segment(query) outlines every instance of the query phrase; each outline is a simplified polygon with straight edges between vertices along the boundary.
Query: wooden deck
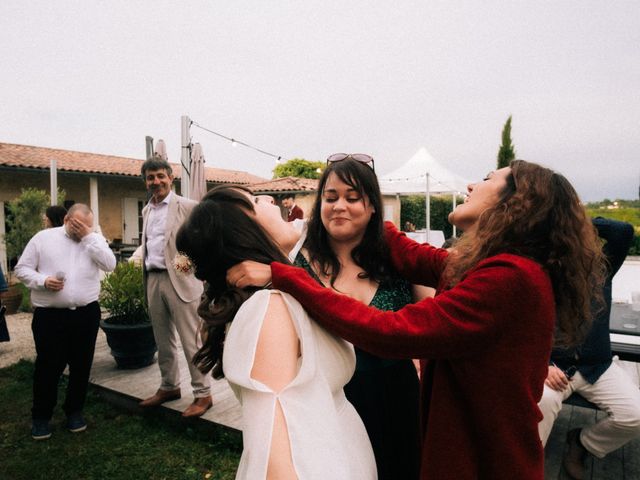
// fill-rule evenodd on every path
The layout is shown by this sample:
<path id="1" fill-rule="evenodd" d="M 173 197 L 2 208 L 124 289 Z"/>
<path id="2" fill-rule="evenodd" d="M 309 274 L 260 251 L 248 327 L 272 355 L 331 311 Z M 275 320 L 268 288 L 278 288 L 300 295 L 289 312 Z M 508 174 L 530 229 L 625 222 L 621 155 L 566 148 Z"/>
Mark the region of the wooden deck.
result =
<path id="1" fill-rule="evenodd" d="M 567 432 L 574 428 L 590 425 L 594 423 L 606 413 L 576 406 L 565 405 L 561 413 L 556 421 L 545 450 L 545 480 L 563 480 L 571 478 L 563 470 L 561 464 L 564 452 L 567 447 L 565 440 Z M 587 463 L 588 472 L 585 478 L 589 480 L 640 480 L 640 439 L 636 439 L 620 449 L 609 454 L 603 459 L 590 457 Z"/>
<path id="2" fill-rule="evenodd" d="M 90 380 L 92 384 L 102 390 L 107 398 L 131 408 L 137 408 L 137 402 L 154 394 L 160 385 L 160 374 L 157 360 L 151 365 L 144 368 L 132 370 L 124 370 L 118 369 L 108 347 L 104 333 L 100 330 L 98 336 Z M 201 419 L 236 430 L 241 430 L 241 413 L 240 406 L 226 380 L 216 381 L 211 379 L 212 383 L 211 388 L 213 400 L 213 406 Z M 180 370 L 182 382 L 181 387 L 182 395 L 181 399 L 165 403 L 160 409 L 175 411 L 180 413 L 186 409 L 193 400 L 189 371 L 182 352 L 180 352 Z"/>
<path id="3" fill-rule="evenodd" d="M 157 363 L 138 370 L 119 370 L 110 354 L 103 332 L 99 332 L 95 357 L 91 375 L 91 383 L 103 391 L 107 398 L 130 408 L 137 409 L 137 401 L 153 394 L 160 384 L 160 376 Z M 564 480 L 569 478 L 562 470 L 561 464 L 563 453 L 566 447 L 565 438 L 569 430 L 594 423 L 604 413 L 590 409 L 565 405 L 551 433 L 545 452 L 545 480 Z M 636 439 L 603 459 L 590 458 L 588 464 L 588 480 L 640 480 L 640 439 Z M 240 406 L 225 380 L 212 382 L 213 407 L 198 422 L 208 422 L 236 430 L 241 430 L 241 415 Z M 164 404 L 160 409 L 167 413 L 173 412 L 176 416 L 189 405 L 192 399 L 188 368 L 184 359 L 181 355 L 182 399 Z M 639 374 L 638 365 L 625 362 L 620 363 L 638 382 Z"/>

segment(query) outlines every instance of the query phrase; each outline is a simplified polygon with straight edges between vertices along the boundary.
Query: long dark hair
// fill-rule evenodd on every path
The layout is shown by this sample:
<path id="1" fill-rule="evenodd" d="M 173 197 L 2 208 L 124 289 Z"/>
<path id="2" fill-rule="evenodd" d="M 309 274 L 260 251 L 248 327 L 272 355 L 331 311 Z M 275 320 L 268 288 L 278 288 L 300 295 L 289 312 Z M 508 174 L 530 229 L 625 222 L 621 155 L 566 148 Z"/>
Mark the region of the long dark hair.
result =
<path id="1" fill-rule="evenodd" d="M 259 288 L 240 289 L 228 286 L 226 280 L 226 272 L 232 266 L 245 260 L 251 260 L 262 263 L 270 263 L 274 261 L 289 263 L 288 259 L 275 242 L 257 223 L 253 204 L 242 191 L 251 193 L 247 188 L 239 186 L 218 186 L 209 191 L 202 200 L 193 210 L 188 218 L 179 230 L 176 239 L 176 246 L 178 251 L 187 255 L 195 266 L 195 276 L 199 279 L 205 281 L 205 291 L 197 313 L 204 319 L 203 330 L 203 345 L 195 355 L 192 361 L 204 374 L 212 369 L 213 378 L 223 378 L 222 356 L 226 325 L 232 321 L 240 306 Z"/>
<path id="2" fill-rule="evenodd" d="M 511 253 L 531 258 L 541 264 L 549 274 L 553 288 L 557 312 L 555 344 L 561 347 L 576 345 L 582 341 L 591 324 L 593 298 L 598 306 L 602 305 L 602 285 L 604 281 L 605 261 L 597 234 L 575 190 L 564 176 L 540 165 L 520 160 L 515 160 L 510 163 L 511 172 L 507 179 L 507 184 L 498 203 L 481 214 L 476 224 L 461 237 L 449 258 L 444 275 L 452 285 L 461 280 L 465 274 L 482 260 L 500 253 Z"/>
<path id="3" fill-rule="evenodd" d="M 389 278 L 391 274 L 388 250 L 384 237 L 383 224 L 383 206 L 381 193 L 377 178 L 372 168 L 361 162 L 349 158 L 341 161 L 329 163 L 320 179 L 317 194 L 311 214 L 308 221 L 308 232 L 304 245 L 309 254 L 311 262 L 318 264 L 323 275 L 330 277 L 330 283 L 332 287 L 340 271 L 340 264 L 329 243 L 328 233 L 322 222 L 321 215 L 322 196 L 329 176 L 332 172 L 343 182 L 358 192 L 360 196 L 367 196 L 374 211 L 365 231 L 362 241 L 351 253 L 354 262 L 364 270 L 359 276 L 380 282 Z"/>

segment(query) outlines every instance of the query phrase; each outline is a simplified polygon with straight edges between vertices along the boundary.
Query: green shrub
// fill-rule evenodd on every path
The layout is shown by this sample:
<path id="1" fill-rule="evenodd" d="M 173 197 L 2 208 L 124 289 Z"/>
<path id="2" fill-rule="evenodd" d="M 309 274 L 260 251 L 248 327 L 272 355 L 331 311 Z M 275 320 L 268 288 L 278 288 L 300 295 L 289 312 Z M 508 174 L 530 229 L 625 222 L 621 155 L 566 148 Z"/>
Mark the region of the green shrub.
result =
<path id="1" fill-rule="evenodd" d="M 628 255 L 635 256 L 640 256 L 640 235 L 636 234 L 634 237 L 632 245 L 630 248 Z"/>
<path id="2" fill-rule="evenodd" d="M 6 221 L 7 228 L 7 232 L 4 237 L 6 247 L 7 257 L 9 261 L 19 258 L 30 239 L 40 230 L 43 228 L 42 221 L 42 216 L 50 202 L 50 197 L 46 191 L 33 188 L 22 189 L 20 196 L 8 202 L 8 213 Z M 65 195 L 64 191 L 58 190 L 58 201 L 63 202 Z"/>
<path id="3" fill-rule="evenodd" d="M 144 297 L 143 272 L 141 266 L 131 262 L 120 262 L 112 273 L 108 274 L 102 281 L 100 299 L 101 306 L 107 309 L 111 316 L 108 323 L 119 324 L 133 324 L 148 323 L 149 319 Z"/>
<path id="4" fill-rule="evenodd" d="M 30 300 L 30 291 L 23 283 L 18 283 L 17 285 L 22 292 L 22 298 L 19 310 L 25 312 L 32 312 L 33 310 Z"/>

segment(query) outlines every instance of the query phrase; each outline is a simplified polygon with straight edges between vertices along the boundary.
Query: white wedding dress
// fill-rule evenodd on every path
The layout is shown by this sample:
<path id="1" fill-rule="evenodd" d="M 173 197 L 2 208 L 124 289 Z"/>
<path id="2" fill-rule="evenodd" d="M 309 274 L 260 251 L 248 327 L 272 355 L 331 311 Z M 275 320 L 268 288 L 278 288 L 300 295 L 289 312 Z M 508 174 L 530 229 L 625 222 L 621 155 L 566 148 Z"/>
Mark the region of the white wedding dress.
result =
<path id="1" fill-rule="evenodd" d="M 242 406 L 244 447 L 236 477 L 243 480 L 260 480 L 266 477 L 276 404 L 280 401 L 288 432 L 293 464 L 299 480 L 371 480 L 377 478 L 375 459 L 364 425 L 353 407 L 345 398 L 343 387 L 352 377 L 355 365 L 355 356 L 351 344 L 333 336 L 311 320 L 298 302 L 288 294 L 271 290 L 260 290 L 245 302 L 239 310 L 227 333 L 223 356 L 224 374 Z M 250 376 L 259 335 L 271 294 L 281 294 L 288 308 L 300 341 L 301 356 L 296 377 L 278 394 Z"/>

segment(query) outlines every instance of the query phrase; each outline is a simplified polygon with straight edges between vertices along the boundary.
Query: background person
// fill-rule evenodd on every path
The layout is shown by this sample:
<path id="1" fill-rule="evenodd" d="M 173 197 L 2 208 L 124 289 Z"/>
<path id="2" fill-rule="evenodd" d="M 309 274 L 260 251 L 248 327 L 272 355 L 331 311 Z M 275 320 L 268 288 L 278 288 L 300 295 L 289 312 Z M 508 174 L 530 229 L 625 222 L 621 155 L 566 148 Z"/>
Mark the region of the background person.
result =
<path id="1" fill-rule="evenodd" d="M 583 428 L 569 431 L 567 437 L 569 445 L 563 460 L 564 467 L 574 479 L 583 479 L 585 474 L 584 461 L 588 453 L 601 458 L 640 435 L 640 390 L 624 370 L 612 361 L 609 327 L 612 296 L 612 279 L 622 265 L 633 241 L 634 230 L 631 224 L 599 217 L 592 220 L 600 237 L 607 242 L 602 246 L 607 262 L 607 276 L 602 288 L 606 308 L 595 308 L 595 320 L 585 341 L 578 347 L 567 349 L 555 349 L 552 354 L 542 398 L 539 405 L 543 418 L 539 425 L 541 441 L 545 445 L 564 400 L 575 392 L 599 407 L 605 414 L 597 423 Z"/>
<path id="2" fill-rule="evenodd" d="M 155 155 L 144 162 L 140 170 L 151 198 L 143 210 L 142 259 L 145 295 L 158 351 L 158 363 L 161 374 L 161 384 L 155 394 L 139 403 L 143 407 L 153 407 L 181 397 L 180 378 L 176 332 L 189 368 L 194 399 L 192 403 L 183 413 L 183 417 L 197 417 L 203 415 L 212 406 L 209 379 L 193 365 L 191 360 L 200 347 L 198 332 L 201 321 L 197 313 L 197 306 L 203 290 L 202 283 L 192 275 L 179 275 L 172 265 L 176 252 L 175 240 L 178 229 L 198 202 L 179 196 L 171 191 L 173 179 L 172 170 L 168 162 Z"/>
<path id="3" fill-rule="evenodd" d="M 282 201 L 283 206 L 287 209 L 287 221 L 292 222 L 297 219 L 302 220 L 304 216 L 304 212 L 300 207 L 295 204 L 295 194 L 286 194 Z"/>
<path id="4" fill-rule="evenodd" d="M 492 172 L 481 182 L 469 185 L 467 199 L 449 215 L 449 221 L 465 232 L 452 252 L 413 242 L 389 223 L 386 233 L 394 267 L 409 281 L 437 288 L 437 295 L 393 312 L 383 312 L 317 285 L 303 270 L 272 261 L 270 270 L 274 287 L 291 293 L 315 319 L 336 334 L 377 355 L 422 358 L 422 448 L 421 479 L 543 479 L 543 452 L 537 429 L 541 415 L 537 405 L 541 397 L 553 338 L 560 345 L 575 345 L 581 341 L 585 327 L 580 319 L 589 319 L 592 293 L 602 280 L 602 256 L 600 244 L 573 187 L 563 176 L 533 163 L 516 160 L 509 166 Z M 228 280 L 239 287 L 265 281 L 265 268 L 247 261 L 229 271 Z"/>
<path id="5" fill-rule="evenodd" d="M 43 222 L 44 228 L 52 228 L 62 226 L 64 222 L 64 219 L 67 213 L 67 211 L 63 206 L 53 205 L 47 208 L 43 217 Z"/>
<path id="6" fill-rule="evenodd" d="M 328 333 L 311 320 L 295 299 L 269 287 L 240 289 L 229 287 L 225 278 L 227 268 L 243 260 L 288 262 L 287 255 L 298 240 L 299 234 L 291 223 L 284 222 L 280 208 L 240 187 L 220 186 L 209 191 L 178 232 L 177 245 L 194 263 L 196 277 L 206 281 L 207 288 L 199 311 L 205 320 L 205 343 L 195 359 L 202 371 L 212 370 L 215 378 L 226 377 L 242 406 L 243 428 L 243 451 L 236 478 L 242 480 L 267 479 L 320 479 L 371 480 L 376 479 L 375 460 L 363 424 L 351 404 L 345 399 L 343 387 L 353 374 L 355 359 L 352 346 Z"/>
<path id="7" fill-rule="evenodd" d="M 41 230 L 28 243 L 15 268 L 16 275 L 31 291 L 31 302 L 34 307 L 32 329 L 37 353 L 33 381 L 32 436 L 36 441 L 51 437 L 50 420 L 57 401 L 58 382 L 66 366 L 69 365 L 69 379 L 63 409 L 67 416 L 67 428 L 74 433 L 84 431 L 88 425 L 82 415 L 93 357 L 100 318 L 100 307 L 98 303 L 100 288 L 100 270 L 111 271 L 115 268 L 116 260 L 104 237 L 92 231 L 93 215 L 89 207 L 83 204 L 74 204 L 65 217 L 64 226 Z"/>

